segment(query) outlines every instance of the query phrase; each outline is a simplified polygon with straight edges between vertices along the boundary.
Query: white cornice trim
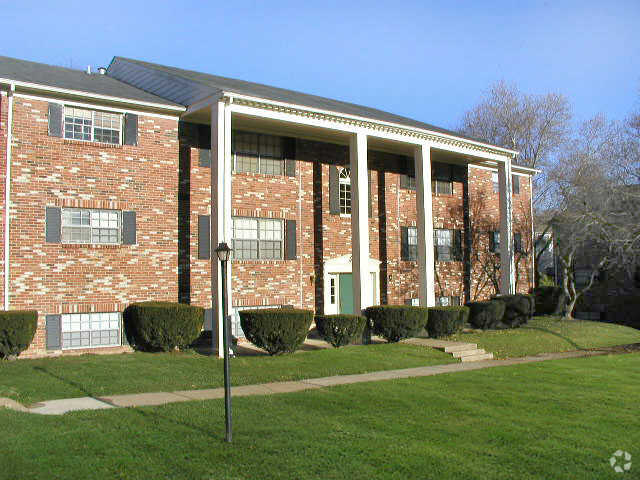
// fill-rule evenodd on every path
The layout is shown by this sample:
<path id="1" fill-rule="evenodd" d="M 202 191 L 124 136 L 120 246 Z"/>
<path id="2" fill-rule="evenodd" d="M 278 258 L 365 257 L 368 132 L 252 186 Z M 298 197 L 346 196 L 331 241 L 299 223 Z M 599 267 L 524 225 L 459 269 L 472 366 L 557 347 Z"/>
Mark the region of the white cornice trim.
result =
<path id="1" fill-rule="evenodd" d="M 363 128 L 417 138 L 424 141 L 449 145 L 481 151 L 511 158 L 517 155 L 517 151 L 504 148 L 439 132 L 388 122 L 347 114 L 292 104 L 239 94 L 229 91 L 224 91 L 221 96 L 229 98 L 231 104 L 237 104 L 260 109 L 280 112 L 304 117 L 341 123 L 359 128 Z"/>
<path id="2" fill-rule="evenodd" d="M 119 97 L 111 96 L 76 90 L 67 89 L 45 85 L 35 83 L 19 81 L 4 78 L 0 78 L 0 84 L 4 84 L 8 85 L 12 84 L 23 89 L 49 92 L 72 96 L 76 96 L 111 102 L 134 105 L 151 108 L 176 112 L 183 112 L 187 108 L 180 106 L 167 105 L 151 102 L 141 101 Z"/>

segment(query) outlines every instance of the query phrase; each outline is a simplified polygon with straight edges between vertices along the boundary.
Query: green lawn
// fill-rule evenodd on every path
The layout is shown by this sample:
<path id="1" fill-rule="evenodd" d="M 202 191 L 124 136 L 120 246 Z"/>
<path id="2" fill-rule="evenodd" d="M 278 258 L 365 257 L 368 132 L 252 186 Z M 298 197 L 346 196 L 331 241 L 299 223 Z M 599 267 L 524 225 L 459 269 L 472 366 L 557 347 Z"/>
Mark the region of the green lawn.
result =
<path id="1" fill-rule="evenodd" d="M 89 355 L 8 362 L 0 362 L 0 397 L 9 397 L 26 404 L 44 400 L 84 396 L 210 388 L 223 386 L 223 365 L 222 360 L 189 352 L 177 353 L 141 353 L 110 355 Z M 365 346 L 351 346 L 338 349 L 318 350 L 277 357 L 261 356 L 241 356 L 231 360 L 232 381 L 234 385 L 242 385 L 356 373 L 450 363 L 457 361 L 449 355 L 429 348 L 400 344 L 377 344 Z"/>
<path id="2" fill-rule="evenodd" d="M 498 358 L 518 357 L 543 353 L 559 352 L 636 343 L 640 342 L 640 331 L 632 328 L 619 325 L 588 321 L 576 320 L 564 320 L 558 317 L 545 316 L 547 317 L 536 317 L 526 325 L 518 329 L 494 331 L 480 331 L 455 335 L 450 339 L 473 343 L 477 343 L 479 347 L 493 353 Z"/>
<path id="3" fill-rule="evenodd" d="M 371 478 L 503 480 L 524 479 L 596 479 L 639 478 L 640 467 L 640 423 L 637 400 L 640 396 L 640 353 L 553 361 L 420 378 L 350 385 L 291 394 L 234 399 L 234 444 L 223 443 L 223 401 L 192 402 L 145 408 L 78 412 L 59 417 L 44 417 L 0 409 L 0 451 L 2 455 L 1 479 L 230 479 L 367 479 Z M 609 465 L 610 455 L 619 449 L 632 453 L 634 462 L 630 473 L 617 475 Z"/>

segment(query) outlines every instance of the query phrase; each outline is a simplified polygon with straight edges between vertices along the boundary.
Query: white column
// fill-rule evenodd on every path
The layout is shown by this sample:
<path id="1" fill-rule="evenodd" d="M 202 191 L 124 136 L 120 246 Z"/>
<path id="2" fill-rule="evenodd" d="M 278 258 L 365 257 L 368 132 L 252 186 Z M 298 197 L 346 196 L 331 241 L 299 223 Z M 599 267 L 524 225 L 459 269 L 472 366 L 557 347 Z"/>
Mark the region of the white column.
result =
<path id="1" fill-rule="evenodd" d="M 513 247 L 512 216 L 512 182 L 511 163 L 510 159 L 498 164 L 499 181 L 500 237 L 500 250 L 501 264 L 500 268 L 501 274 L 500 293 L 505 294 L 515 294 Z"/>
<path id="2" fill-rule="evenodd" d="M 435 269 L 434 256 L 433 233 L 432 202 L 430 144 L 423 144 L 415 147 L 414 154 L 416 182 L 417 229 L 418 243 L 418 254 L 417 258 L 419 274 L 419 301 L 421 306 L 435 306 L 435 284 L 434 273 Z"/>
<path id="3" fill-rule="evenodd" d="M 231 248 L 231 234 L 232 228 L 231 205 L 231 111 L 222 100 L 212 104 L 211 111 L 211 248 L 211 278 L 212 306 L 215 320 L 217 317 L 218 343 L 218 354 L 221 358 L 224 353 L 222 345 L 222 319 L 222 283 L 220 263 L 214 250 L 222 242 L 226 242 Z M 227 263 L 227 303 L 226 307 L 227 315 L 231 314 L 232 296 L 231 273 L 231 262 Z"/>
<path id="4" fill-rule="evenodd" d="M 351 212 L 352 234 L 352 264 L 353 282 L 354 314 L 360 314 L 363 309 L 371 305 L 372 290 L 371 277 L 369 270 L 369 240 L 368 197 L 369 191 L 367 161 L 367 138 L 366 134 L 359 132 L 351 136 L 350 141 L 351 196 L 352 206 Z"/>

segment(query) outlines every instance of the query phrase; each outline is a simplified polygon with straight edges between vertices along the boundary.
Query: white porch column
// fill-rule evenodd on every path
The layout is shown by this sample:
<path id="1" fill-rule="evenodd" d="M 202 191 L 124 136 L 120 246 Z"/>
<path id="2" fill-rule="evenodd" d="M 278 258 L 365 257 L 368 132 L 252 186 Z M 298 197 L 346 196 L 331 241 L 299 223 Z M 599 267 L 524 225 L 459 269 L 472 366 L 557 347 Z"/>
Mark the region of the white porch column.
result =
<path id="1" fill-rule="evenodd" d="M 352 234 L 352 262 L 354 313 L 359 315 L 363 309 L 371 305 L 372 290 L 371 277 L 369 270 L 369 240 L 368 197 L 369 191 L 367 161 L 367 135 L 361 132 L 351 135 L 349 148 L 351 177 L 351 199 L 352 205 L 351 212 Z"/>
<path id="2" fill-rule="evenodd" d="M 417 229 L 418 243 L 418 253 L 417 257 L 419 274 L 419 302 L 421 306 L 435 306 L 435 283 L 434 274 L 435 270 L 433 236 L 432 202 L 430 144 L 422 144 L 415 147 L 414 154 L 416 182 Z"/>
<path id="3" fill-rule="evenodd" d="M 231 204 L 231 112 L 223 100 L 212 104 L 211 111 L 211 226 L 211 283 L 213 318 L 217 320 L 218 342 L 218 357 L 224 356 L 223 342 L 222 291 L 222 281 L 220 263 L 214 250 L 222 242 L 226 242 L 231 248 L 231 233 L 232 229 Z M 231 314 L 232 296 L 231 273 L 231 262 L 227 263 L 227 278 L 226 307 L 227 315 Z"/>
<path id="4" fill-rule="evenodd" d="M 511 159 L 498 163 L 499 182 L 500 236 L 500 250 L 501 264 L 500 268 L 501 274 L 500 293 L 505 294 L 511 294 L 515 293 L 513 246 L 512 217 L 512 182 Z"/>

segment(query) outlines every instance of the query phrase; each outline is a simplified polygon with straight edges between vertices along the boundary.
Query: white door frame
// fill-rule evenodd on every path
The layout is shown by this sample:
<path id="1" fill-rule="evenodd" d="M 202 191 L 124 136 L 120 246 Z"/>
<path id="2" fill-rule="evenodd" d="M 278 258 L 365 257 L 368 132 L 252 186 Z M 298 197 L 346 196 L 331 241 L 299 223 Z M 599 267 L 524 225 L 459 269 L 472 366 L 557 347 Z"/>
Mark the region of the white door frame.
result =
<path id="1" fill-rule="evenodd" d="M 339 304 L 339 274 L 344 273 L 352 273 L 352 255 L 345 255 L 324 261 L 324 282 L 323 286 L 324 306 L 324 314 L 338 314 Z M 373 297 L 371 305 L 376 305 L 380 303 L 380 267 L 381 261 L 369 257 L 367 275 L 374 275 L 375 279 L 373 287 Z M 334 304 L 331 303 L 331 282 L 332 278 L 334 282 Z"/>

